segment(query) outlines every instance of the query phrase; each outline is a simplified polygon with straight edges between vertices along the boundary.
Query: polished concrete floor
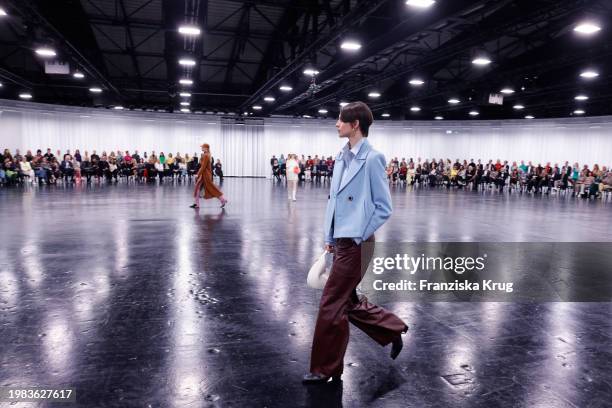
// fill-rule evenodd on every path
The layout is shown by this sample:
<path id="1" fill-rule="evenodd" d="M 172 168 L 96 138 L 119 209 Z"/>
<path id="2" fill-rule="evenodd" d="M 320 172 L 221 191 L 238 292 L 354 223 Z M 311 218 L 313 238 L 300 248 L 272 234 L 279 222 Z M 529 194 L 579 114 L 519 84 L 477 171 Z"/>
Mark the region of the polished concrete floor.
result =
<path id="1" fill-rule="evenodd" d="M 81 186 L 0 190 L 1 231 L 0 248 L 0 386 L 75 386 L 79 407 L 606 407 L 612 406 L 612 303 L 419 303 L 395 302 L 383 304 L 410 324 L 403 352 L 397 360 L 353 327 L 342 384 L 304 388 L 299 379 L 308 370 L 309 352 L 320 293 L 305 286 L 306 271 L 322 249 L 322 223 L 328 188 L 308 185 L 299 189 L 297 203 L 287 202 L 285 188 L 263 179 L 226 179 L 223 188 L 230 202 L 225 210 L 218 209 L 218 201 L 207 201 L 199 211 L 190 210 L 190 189 L 183 185 Z M 436 190 L 407 191 L 393 188 L 394 216 L 377 235 L 377 241 L 612 242 L 612 204 L 564 197 L 523 196 Z M 70 405 L 20 403 L 14 407 Z"/>

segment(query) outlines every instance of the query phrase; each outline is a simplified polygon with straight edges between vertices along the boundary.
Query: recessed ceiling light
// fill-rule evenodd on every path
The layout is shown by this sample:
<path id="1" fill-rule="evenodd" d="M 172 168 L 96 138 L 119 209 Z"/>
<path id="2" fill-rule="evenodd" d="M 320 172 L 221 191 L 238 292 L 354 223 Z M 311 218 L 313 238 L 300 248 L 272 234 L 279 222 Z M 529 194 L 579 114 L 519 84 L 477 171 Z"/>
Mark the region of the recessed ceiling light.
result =
<path id="1" fill-rule="evenodd" d="M 262 106 L 256 105 L 252 106 L 252 109 L 257 110 L 261 110 L 262 108 Z"/>
<path id="2" fill-rule="evenodd" d="M 413 112 L 417 112 L 421 111 L 421 108 L 417 106 L 414 106 L 409 109 Z"/>
<path id="3" fill-rule="evenodd" d="M 265 100 L 263 101 L 270 102 L 274 102 L 275 100 L 275 98 L 270 96 L 267 96 L 263 98 Z"/>
<path id="4" fill-rule="evenodd" d="M 199 27 L 190 25 L 182 25 L 184 26 L 180 26 L 178 30 L 181 34 L 194 36 L 199 35 L 200 35 L 201 31 Z"/>
<path id="5" fill-rule="evenodd" d="M 184 78 L 185 79 L 180 79 L 179 82 L 181 85 L 191 85 L 193 84 L 193 80 Z"/>
<path id="6" fill-rule="evenodd" d="M 420 79 L 416 78 L 409 80 L 409 83 L 414 86 L 419 86 L 424 84 L 424 81 Z"/>
<path id="7" fill-rule="evenodd" d="M 362 47 L 360 43 L 356 41 L 351 40 L 347 40 L 342 43 L 340 47 L 345 50 L 352 51 L 356 51 L 360 49 Z"/>
<path id="8" fill-rule="evenodd" d="M 589 99 L 589 97 L 585 95 L 579 95 L 574 98 L 574 99 L 578 101 L 584 101 Z"/>
<path id="9" fill-rule="evenodd" d="M 0 82 L 0 88 L 2 88 L 3 87 L 3 83 Z"/>
<path id="10" fill-rule="evenodd" d="M 73 77 L 78 79 L 82 79 L 86 76 L 84 74 L 78 71 L 77 71 L 73 73 Z"/>
<path id="11" fill-rule="evenodd" d="M 306 118 L 313 118 L 309 115 L 304 115 L 301 117 Z"/>
<path id="12" fill-rule="evenodd" d="M 328 110 L 324 109 L 320 109 L 319 108 L 318 113 L 323 114 L 327 114 L 328 112 Z"/>
<path id="13" fill-rule="evenodd" d="M 435 118 L 433 119 L 438 120 L 442 120 L 445 118 L 442 116 L 435 116 Z"/>
<path id="14" fill-rule="evenodd" d="M 587 71 L 583 71 L 580 75 L 580 77 L 589 79 L 598 77 L 599 75 L 599 73 L 593 70 L 585 70 Z"/>
<path id="15" fill-rule="evenodd" d="M 182 108 L 181 107 L 180 112 L 185 113 L 189 113 L 190 111 L 190 109 L 186 108 Z"/>
<path id="16" fill-rule="evenodd" d="M 374 91 L 368 94 L 368 97 L 373 98 L 377 98 L 381 96 L 382 95 L 378 92 Z"/>
<path id="17" fill-rule="evenodd" d="M 500 92 L 504 94 L 513 94 L 515 92 L 514 89 L 510 88 L 503 88 Z"/>
<path id="18" fill-rule="evenodd" d="M 344 106 L 348 105 L 348 102 L 343 102 L 345 101 L 339 103 L 340 108 L 341 107 L 345 107 Z"/>
<path id="19" fill-rule="evenodd" d="M 123 110 L 124 108 L 123 106 L 117 105 L 116 107 L 115 105 L 113 109 L 118 110 Z"/>
<path id="20" fill-rule="evenodd" d="M 459 104 L 460 102 L 460 100 L 456 98 L 452 98 L 448 100 L 448 103 L 453 104 Z"/>
<path id="21" fill-rule="evenodd" d="M 181 104 L 179 105 L 184 106 L 190 106 L 190 102 L 184 101 L 179 103 Z"/>
<path id="22" fill-rule="evenodd" d="M 526 119 L 534 119 L 534 116 L 530 115 L 526 115 L 525 118 Z"/>
<path id="23" fill-rule="evenodd" d="M 291 86 L 283 85 L 279 87 L 280 90 L 284 92 L 289 92 L 293 90 L 293 88 Z"/>
<path id="24" fill-rule="evenodd" d="M 319 74 L 319 71 L 315 69 L 311 68 L 308 68 L 303 71 L 303 73 L 306 75 L 311 76 L 315 76 Z"/>
<path id="25" fill-rule="evenodd" d="M 492 61 L 487 57 L 481 56 L 476 58 L 471 62 L 474 64 L 480 66 L 485 66 L 491 63 Z"/>
<path id="26" fill-rule="evenodd" d="M 5 8 L 1 8 L 0 6 L 0 16 L 6 16 L 8 15 L 4 9 Z"/>
<path id="27" fill-rule="evenodd" d="M 513 109 L 517 110 L 521 110 L 525 108 L 523 105 L 517 104 L 518 105 L 514 105 L 513 108 Z"/>
<path id="28" fill-rule="evenodd" d="M 579 110 L 575 110 L 573 113 L 577 115 L 582 115 L 586 112 L 583 110 L 577 109 Z"/>
<path id="29" fill-rule="evenodd" d="M 187 58 L 183 58 L 179 60 L 179 64 L 183 66 L 194 66 L 196 65 L 196 61 L 193 59 Z"/>
<path id="30" fill-rule="evenodd" d="M 385 117 L 390 117 L 390 114 L 388 113 L 384 113 L 380 116 Z"/>
<path id="31" fill-rule="evenodd" d="M 191 97 L 192 95 L 191 93 L 187 92 L 182 92 L 178 95 L 181 97 Z"/>
<path id="32" fill-rule="evenodd" d="M 44 57 L 54 57 L 57 55 L 55 51 L 55 50 L 52 49 L 47 47 L 41 47 L 43 48 L 39 48 L 35 51 L 37 55 Z"/>
<path id="33" fill-rule="evenodd" d="M 95 93 L 101 93 L 102 91 L 102 89 L 98 87 L 93 87 L 89 89 L 90 92 Z"/>
<path id="34" fill-rule="evenodd" d="M 437 2 L 434 0 L 406 0 L 406 5 L 418 8 L 426 8 L 430 7 Z"/>
<path id="35" fill-rule="evenodd" d="M 25 93 L 20 93 L 19 96 L 21 99 L 32 99 L 32 95 L 31 93 L 27 93 L 23 92 Z"/>
<path id="36" fill-rule="evenodd" d="M 588 35 L 593 34 L 601 30 L 601 27 L 594 23 L 590 22 L 584 22 L 577 25 L 574 29 L 574 31 L 579 33 L 582 34 Z"/>
<path id="37" fill-rule="evenodd" d="M 480 114 L 478 113 L 480 112 L 473 110 L 469 112 L 469 115 L 472 116 L 477 116 Z"/>

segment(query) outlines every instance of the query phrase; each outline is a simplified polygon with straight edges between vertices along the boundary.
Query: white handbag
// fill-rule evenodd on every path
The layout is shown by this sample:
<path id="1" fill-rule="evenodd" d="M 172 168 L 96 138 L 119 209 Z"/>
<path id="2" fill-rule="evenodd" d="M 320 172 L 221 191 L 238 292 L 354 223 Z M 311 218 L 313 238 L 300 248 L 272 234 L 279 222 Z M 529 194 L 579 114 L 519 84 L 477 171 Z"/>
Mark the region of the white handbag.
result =
<path id="1" fill-rule="evenodd" d="M 331 271 L 331 267 L 333 262 L 333 253 L 328 252 L 324 251 L 322 255 L 317 259 L 310 269 L 308 273 L 307 280 L 307 285 L 312 288 L 317 289 L 323 289 L 326 283 Z"/>

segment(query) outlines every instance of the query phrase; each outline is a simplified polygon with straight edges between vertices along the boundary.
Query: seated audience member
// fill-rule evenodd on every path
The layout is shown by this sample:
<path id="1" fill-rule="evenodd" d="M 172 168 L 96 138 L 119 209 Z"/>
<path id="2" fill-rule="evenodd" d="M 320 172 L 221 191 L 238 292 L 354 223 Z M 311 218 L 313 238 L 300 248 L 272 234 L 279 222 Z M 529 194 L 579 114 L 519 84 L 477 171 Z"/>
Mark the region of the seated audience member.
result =
<path id="1" fill-rule="evenodd" d="M 35 176 L 34 171 L 31 165 L 31 162 L 26 160 L 26 157 L 22 157 L 20 164 L 19 162 L 20 170 L 21 174 L 25 177 L 28 177 L 29 181 L 33 184 L 35 180 Z"/>
<path id="2" fill-rule="evenodd" d="M 74 182 L 74 165 L 72 159 L 72 158 L 69 154 L 65 154 L 62 161 L 60 165 L 60 171 L 64 178 L 64 180 L 67 184 L 69 177 L 71 182 Z"/>
<path id="3" fill-rule="evenodd" d="M 215 165 L 214 164 L 214 169 L 215 175 L 219 177 L 221 182 L 222 180 L 223 182 L 223 175 L 222 164 L 220 160 L 221 159 L 217 159 Z"/>

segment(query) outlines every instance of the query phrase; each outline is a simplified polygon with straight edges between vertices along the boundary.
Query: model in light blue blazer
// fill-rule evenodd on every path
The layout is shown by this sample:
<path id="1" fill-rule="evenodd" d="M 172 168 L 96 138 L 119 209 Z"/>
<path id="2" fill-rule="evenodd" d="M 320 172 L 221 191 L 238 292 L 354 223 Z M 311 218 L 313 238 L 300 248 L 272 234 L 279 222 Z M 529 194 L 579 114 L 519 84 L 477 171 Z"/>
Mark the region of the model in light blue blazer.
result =
<path id="1" fill-rule="evenodd" d="M 348 170 L 344 170 L 343 150 L 338 154 L 335 162 L 325 220 L 325 244 L 335 245 L 335 238 L 354 238 L 358 243 L 369 238 L 381 227 L 392 214 L 392 203 L 385 168 L 386 162 L 383 154 L 373 149 L 365 137 L 358 153 L 351 162 Z M 348 172 L 341 185 L 342 175 L 344 171 Z"/>

